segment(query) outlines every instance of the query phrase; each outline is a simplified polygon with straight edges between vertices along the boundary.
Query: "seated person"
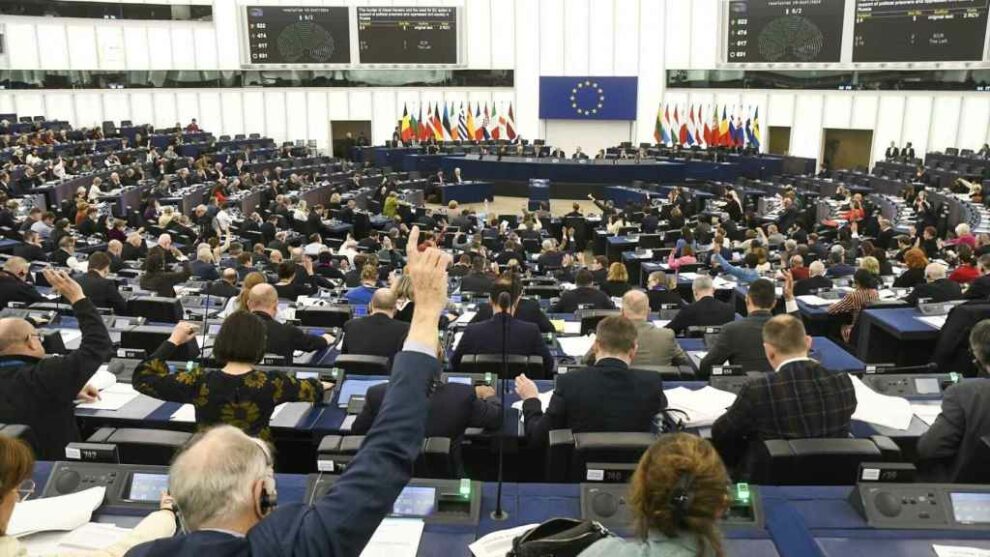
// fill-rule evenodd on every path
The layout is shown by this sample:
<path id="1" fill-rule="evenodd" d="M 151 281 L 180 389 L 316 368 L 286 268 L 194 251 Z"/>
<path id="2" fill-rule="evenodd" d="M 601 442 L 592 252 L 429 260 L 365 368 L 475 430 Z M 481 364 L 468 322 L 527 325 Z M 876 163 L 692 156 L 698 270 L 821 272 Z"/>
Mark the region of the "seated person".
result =
<path id="1" fill-rule="evenodd" d="M 647 289 L 652 311 L 659 311 L 661 305 L 675 305 L 682 308 L 684 301 L 676 289 L 670 289 L 668 279 L 665 273 L 661 271 L 654 271 L 648 276 L 647 283 Z"/>
<path id="2" fill-rule="evenodd" d="M 486 258 L 479 256 L 475 256 L 471 258 L 472 268 L 470 272 L 461 277 L 460 292 L 471 292 L 483 294 L 489 293 L 492 289 L 493 279 L 486 269 Z"/>
<path id="3" fill-rule="evenodd" d="M 674 330 L 675 334 L 683 334 L 689 327 L 708 326 L 720 326 L 732 322 L 735 318 L 735 310 L 732 305 L 715 299 L 715 291 L 712 279 L 709 275 L 699 275 L 692 281 L 692 289 L 694 302 L 682 308 L 666 327 Z"/>
<path id="4" fill-rule="evenodd" d="M 774 283 L 767 279 L 758 279 L 750 284 L 746 297 L 747 317 L 737 321 L 732 321 L 724 326 L 705 356 L 699 364 L 698 377 L 707 380 L 711 373 L 713 365 L 719 365 L 727 362 L 731 365 L 741 365 L 743 372 L 758 371 L 770 371 L 772 368 L 762 347 L 762 331 L 765 324 L 772 316 L 772 311 L 777 301 Z"/>
<path id="5" fill-rule="evenodd" d="M 649 319 L 649 298 L 642 290 L 631 290 L 623 296 L 621 314 L 635 325 L 637 333 L 637 353 L 630 365 L 634 368 L 641 366 L 668 366 L 686 365 L 690 363 L 688 358 L 676 340 L 672 330 L 655 326 Z M 590 364 L 594 364 L 594 353 L 592 349 L 586 357 L 586 361 Z"/>
<path id="6" fill-rule="evenodd" d="M 322 399 L 324 390 L 332 388 L 333 384 L 311 379 L 297 380 L 294 376 L 279 372 L 263 372 L 254 368 L 266 353 L 266 325 L 258 316 L 245 312 L 236 312 L 225 319 L 213 343 L 213 357 L 224 366 L 218 370 L 205 370 L 196 364 L 190 369 L 171 373 L 167 362 L 181 345 L 195 338 L 198 328 L 190 323 L 178 323 L 170 336 L 150 357 L 139 364 L 133 375 L 133 386 L 140 393 L 162 400 L 194 405 L 197 424 L 201 427 L 225 423 L 236 426 L 249 435 L 271 440 L 269 424 L 275 406 L 287 402 L 314 402 Z"/>
<path id="7" fill-rule="evenodd" d="M 651 371 L 630 369 L 630 364 L 635 358 L 637 350 L 637 334 L 635 325 L 623 316 L 612 316 L 599 321 L 593 348 L 596 359 L 595 365 L 558 376 L 552 397 L 547 408 L 543 410 L 536 384 L 524 375 L 517 376 L 515 389 L 523 404 L 524 425 L 529 442 L 541 447 L 547 444 L 549 430 L 570 429 L 575 433 L 590 432 L 647 432 L 652 430 L 655 416 L 667 406 L 661 375 Z"/>
<path id="8" fill-rule="evenodd" d="M 291 301 L 296 301 L 299 296 L 308 296 L 315 293 L 318 289 L 311 283 L 300 283 L 296 281 L 297 275 L 297 265 L 291 261 L 284 261 L 278 265 L 278 282 L 274 287 L 279 298 Z"/>
<path id="9" fill-rule="evenodd" d="M 959 284 L 948 279 L 946 267 L 939 263 L 929 263 L 925 269 L 925 283 L 916 285 L 910 294 L 905 298 L 905 302 L 911 305 L 916 305 L 921 299 L 926 299 L 930 302 L 943 302 L 963 299 L 963 294 Z"/>
<path id="10" fill-rule="evenodd" d="M 202 245 L 197 250 L 197 256 L 196 260 L 190 263 L 191 272 L 193 276 L 200 280 L 208 281 L 212 280 L 216 280 L 220 278 L 219 273 L 215 265 L 212 249 L 207 245 Z"/>
<path id="11" fill-rule="evenodd" d="M 812 291 L 825 290 L 831 290 L 834 286 L 832 280 L 825 276 L 826 270 L 824 264 L 820 261 L 813 261 L 808 268 L 808 278 L 800 279 L 794 275 L 795 280 L 794 291 L 795 296 L 811 295 Z"/>
<path id="12" fill-rule="evenodd" d="M 48 256 L 43 247 L 38 233 L 31 230 L 28 230 L 23 233 L 23 243 L 16 245 L 13 250 L 13 255 L 24 259 L 28 261 L 40 262 L 44 262 L 48 261 Z"/>
<path id="13" fill-rule="evenodd" d="M 609 267 L 607 279 L 604 283 L 600 284 L 600 289 L 604 292 L 611 298 L 617 298 L 623 296 L 631 287 L 629 283 L 629 276 L 625 265 L 620 262 L 614 262 Z"/>
<path id="14" fill-rule="evenodd" d="M 630 482 L 630 510 L 636 535 L 636 540 L 627 540 L 617 537 L 607 537 L 596 542 L 582 552 L 580 557 L 630 557 L 639 555 L 690 556 L 721 556 L 726 555 L 719 532 L 719 520 L 728 508 L 729 496 L 727 488 L 730 482 L 728 474 L 718 454 L 708 440 L 684 432 L 662 435 L 655 444 L 649 448 L 640 460 Z"/>
<path id="15" fill-rule="evenodd" d="M 343 326 L 344 333 L 341 350 L 341 354 L 356 354 L 382 356 L 391 360 L 401 349 L 409 329 L 409 323 L 394 319 L 396 310 L 396 297 L 389 288 L 381 288 L 375 292 L 368 306 L 368 316 L 349 320 Z"/>
<path id="16" fill-rule="evenodd" d="M 846 314 L 850 315 L 850 322 L 842 325 L 840 332 L 844 341 L 848 343 L 857 341 L 852 338 L 852 333 L 860 313 L 871 303 L 879 299 L 877 288 L 879 279 L 872 273 L 865 269 L 858 269 L 853 276 L 853 282 L 854 290 L 847 292 L 843 298 L 826 309 L 830 315 L 837 315 Z"/>
<path id="17" fill-rule="evenodd" d="M 615 309 L 609 295 L 593 286 L 593 274 L 586 269 L 579 270 L 575 277 L 576 288 L 562 293 L 558 301 L 551 309 L 551 313 L 573 313 L 581 306 L 589 306 L 593 309 Z"/>
<path id="18" fill-rule="evenodd" d="M 731 407 L 713 424 L 711 440 L 730 469 L 741 464 L 750 443 L 769 439 L 842 438 L 849 435 L 851 417 L 857 405 L 853 384 L 847 374 L 830 373 L 817 362 L 807 357 L 812 343 L 800 319 L 787 315 L 779 315 L 767 321 L 761 332 L 762 346 L 774 372 L 745 384 Z"/>
<path id="19" fill-rule="evenodd" d="M 145 264 L 145 271 L 139 280 L 139 284 L 142 289 L 154 292 L 156 296 L 169 297 L 175 297 L 175 286 L 188 280 L 191 275 L 191 271 L 188 261 L 184 262 L 182 270 L 177 272 L 166 270 L 166 264 L 164 251 L 151 249 L 148 254 Z"/>
<path id="20" fill-rule="evenodd" d="M 514 316 L 517 319 L 536 324 L 539 328 L 541 333 L 551 333 L 555 332 L 555 328 L 543 311 L 538 300 L 524 298 L 520 298 Z M 488 302 L 479 305 L 475 315 L 470 322 L 475 323 L 485 321 L 491 319 L 492 315 L 492 305 Z M 507 285 L 511 283 L 513 279 L 512 273 L 506 272 L 497 279 L 496 284 Z"/>
<path id="21" fill-rule="evenodd" d="M 14 256 L 7 260 L 0 271 L 0 306 L 7 307 L 10 302 L 20 302 L 28 305 L 46 300 L 37 290 L 33 283 L 29 282 L 30 272 L 30 265 L 24 258 Z"/>
<path id="22" fill-rule="evenodd" d="M 370 265 L 365 265 L 361 270 L 359 285 L 350 289 L 345 293 L 344 297 L 350 305 L 366 305 L 370 302 L 373 295 L 377 288 L 379 273 L 377 268 Z"/>
<path id="23" fill-rule="evenodd" d="M 828 257 L 829 265 L 826 274 L 829 278 L 840 278 L 854 274 L 856 270 L 855 266 L 850 265 L 845 262 L 845 250 L 840 244 L 836 244 L 831 247 Z"/>
<path id="24" fill-rule="evenodd" d="M 110 269 L 110 258 L 105 252 L 95 252 L 88 258 L 88 271 L 77 280 L 86 296 L 95 306 L 102 308 L 111 308 L 116 314 L 126 314 L 128 309 L 127 303 L 120 293 L 116 282 L 106 278 Z"/>
<path id="25" fill-rule="evenodd" d="M 941 406 L 941 412 L 928 430 L 917 441 L 917 452 L 919 461 L 933 481 L 956 483 L 971 480 L 958 477 L 965 466 L 972 466 L 975 454 L 980 450 L 981 438 L 990 432 L 990 379 L 986 378 L 990 366 L 990 320 L 984 320 L 974 326 L 969 336 L 970 349 L 977 362 L 979 370 L 978 377 L 952 386 L 944 391 Z"/>
<path id="26" fill-rule="evenodd" d="M 233 268 L 225 268 L 221 274 L 220 279 L 210 284 L 207 290 L 210 296 L 214 296 L 220 298 L 228 299 L 236 297 L 241 292 L 237 287 L 238 276 L 237 271 Z"/>
<path id="27" fill-rule="evenodd" d="M 990 254 L 983 254 L 978 261 L 978 265 L 981 276 L 972 281 L 965 293 L 965 298 L 969 300 L 985 300 L 990 299 Z"/>
<path id="28" fill-rule="evenodd" d="M 280 322 L 275 319 L 278 314 L 278 297 L 274 287 L 263 282 L 251 288 L 247 300 L 247 309 L 261 320 L 266 330 L 264 344 L 266 348 L 265 353 L 274 354 L 282 357 L 288 365 L 292 363 L 295 351 L 308 352 L 317 352 L 336 342 L 333 336 L 326 334 L 321 336 L 309 335 L 296 326 Z"/>
<path id="29" fill-rule="evenodd" d="M 40 486 L 34 486 L 32 478 L 34 473 L 35 459 L 30 448 L 22 440 L 0 435 L 0 554 L 12 557 L 27 556 L 29 550 L 15 537 L 6 534 L 11 516 L 17 503 L 32 496 L 35 490 L 40 491 Z M 161 538 L 169 538 L 175 533 L 177 520 L 172 508 L 172 499 L 166 495 L 162 495 L 159 510 L 148 515 L 126 535 L 102 550 L 101 555 L 122 555 L 138 544 Z M 79 554 L 72 552 L 67 554 Z"/>
<path id="30" fill-rule="evenodd" d="M 911 248 L 905 252 L 903 259 L 907 269 L 894 281 L 893 286 L 897 288 L 911 288 L 925 282 L 925 270 L 928 264 L 928 260 L 923 251 L 917 248 Z"/>
<path id="31" fill-rule="evenodd" d="M 552 376 L 554 360 L 537 326 L 515 317 L 522 290 L 518 277 L 508 283 L 496 283 L 491 294 L 491 305 L 493 309 L 493 316 L 489 321 L 468 324 L 451 359 L 451 368 L 457 371 L 464 354 L 502 354 L 504 337 L 505 353 L 530 356 L 537 355 L 543 358 L 544 376 L 548 378 Z"/>

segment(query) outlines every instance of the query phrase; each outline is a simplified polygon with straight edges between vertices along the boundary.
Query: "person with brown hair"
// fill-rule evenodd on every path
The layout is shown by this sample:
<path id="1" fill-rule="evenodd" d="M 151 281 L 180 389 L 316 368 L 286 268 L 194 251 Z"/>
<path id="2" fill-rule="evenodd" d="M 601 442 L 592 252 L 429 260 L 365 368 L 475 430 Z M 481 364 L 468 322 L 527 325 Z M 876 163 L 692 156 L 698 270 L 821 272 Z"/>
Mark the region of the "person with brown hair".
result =
<path id="1" fill-rule="evenodd" d="M 917 285 L 925 283 L 925 269 L 928 264 L 928 260 L 924 252 L 918 248 L 911 248 L 904 253 L 904 262 L 907 268 L 894 282 L 893 286 L 899 288 L 912 288 Z"/>
<path id="2" fill-rule="evenodd" d="M 7 535 L 8 526 L 16 504 L 30 497 L 37 488 L 32 478 L 35 460 L 30 448 L 20 440 L 0 435 L 0 555 L 14 557 L 28 556 L 27 550 L 16 537 Z M 121 556 L 136 545 L 160 538 L 170 537 L 174 534 L 176 519 L 172 511 L 172 499 L 166 495 L 162 494 L 160 510 L 147 516 L 126 536 L 115 543 L 97 552 L 59 552 L 58 555 Z"/>
<path id="3" fill-rule="evenodd" d="M 600 540 L 581 553 L 582 557 L 626 557 L 654 555 L 668 557 L 721 557 L 726 555 L 716 522 L 729 506 L 729 477 L 717 452 L 708 441 L 700 437 L 684 433 L 662 435 L 642 456 L 630 483 L 629 505 L 638 539 L 633 541 L 612 537 Z"/>

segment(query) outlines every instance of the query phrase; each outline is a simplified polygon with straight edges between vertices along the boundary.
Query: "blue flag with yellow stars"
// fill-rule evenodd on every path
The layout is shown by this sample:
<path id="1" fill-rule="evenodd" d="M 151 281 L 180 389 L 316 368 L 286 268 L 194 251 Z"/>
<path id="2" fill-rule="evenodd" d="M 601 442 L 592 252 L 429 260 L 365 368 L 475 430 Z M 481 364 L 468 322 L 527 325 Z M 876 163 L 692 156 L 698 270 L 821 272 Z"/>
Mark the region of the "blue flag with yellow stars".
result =
<path id="1" fill-rule="evenodd" d="M 635 120 L 637 116 L 637 77 L 599 77 L 591 76 L 569 77 L 554 77 L 540 76 L 540 96 L 539 119 L 597 120 Z"/>

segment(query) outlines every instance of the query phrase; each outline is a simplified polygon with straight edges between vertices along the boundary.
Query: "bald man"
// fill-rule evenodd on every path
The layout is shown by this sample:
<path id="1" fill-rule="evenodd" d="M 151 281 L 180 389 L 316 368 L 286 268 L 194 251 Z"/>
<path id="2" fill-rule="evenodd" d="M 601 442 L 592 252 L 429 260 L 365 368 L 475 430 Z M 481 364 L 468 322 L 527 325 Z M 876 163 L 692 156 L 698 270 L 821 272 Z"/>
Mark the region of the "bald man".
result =
<path id="1" fill-rule="evenodd" d="M 915 286 L 911 293 L 905 298 L 905 302 L 911 305 L 917 304 L 919 300 L 927 299 L 931 303 L 963 299 L 962 291 L 959 284 L 946 278 L 947 270 L 945 266 L 939 263 L 929 263 L 925 269 L 925 276 L 926 282 Z"/>
<path id="2" fill-rule="evenodd" d="M 73 402 L 78 397 L 88 401 L 96 400 L 98 392 L 86 384 L 97 368 L 108 360 L 112 352 L 112 343 L 97 308 L 86 298 L 80 285 L 63 272 L 47 269 L 43 274 L 54 290 L 70 302 L 82 333 L 80 347 L 67 356 L 46 357 L 41 337 L 32 325 L 23 319 L 13 318 L 0 319 L 0 422 L 29 425 L 32 429 L 36 440 L 35 453 L 39 459 L 52 460 L 64 458 L 66 444 L 81 440 L 75 419 Z"/>
<path id="3" fill-rule="evenodd" d="M 396 297 L 389 288 L 382 288 L 375 291 L 369 304 L 369 316 L 347 321 L 344 325 L 344 335 L 341 352 L 345 354 L 356 354 L 382 356 L 391 359 L 400 351 L 409 330 L 409 323 L 394 320 L 396 308 Z"/>
<path id="4" fill-rule="evenodd" d="M 29 263 L 21 257 L 12 257 L 5 262 L 0 273 L 0 307 L 7 307 L 10 302 L 20 302 L 28 304 L 45 300 L 32 284 L 28 282 L 29 272 Z"/>
<path id="5" fill-rule="evenodd" d="M 233 268 L 225 268 L 220 276 L 220 280 L 214 282 L 210 285 L 208 290 L 210 295 L 225 298 L 236 297 L 239 293 L 239 289 L 237 288 L 238 276 L 237 270 Z"/>
<path id="6" fill-rule="evenodd" d="M 283 357 L 288 364 L 293 363 L 293 355 L 295 351 L 314 352 L 322 350 L 335 341 L 333 335 L 325 334 L 321 336 L 309 335 L 299 328 L 292 325 L 281 323 L 275 320 L 278 310 L 278 295 L 274 287 L 269 284 L 260 284 L 253 287 L 249 293 L 248 304 L 248 309 L 263 320 L 267 328 L 267 353 L 274 354 Z"/>
<path id="7" fill-rule="evenodd" d="M 638 349 L 634 358 L 630 364 L 632 368 L 639 366 L 666 366 L 689 365 L 689 359 L 675 339 L 675 335 L 672 329 L 655 326 L 649 319 L 650 304 L 647 294 L 640 290 L 630 290 L 622 298 L 622 315 L 631 321 L 636 328 Z M 595 360 L 595 355 L 592 350 L 586 357 L 586 361 L 590 366 Z"/>

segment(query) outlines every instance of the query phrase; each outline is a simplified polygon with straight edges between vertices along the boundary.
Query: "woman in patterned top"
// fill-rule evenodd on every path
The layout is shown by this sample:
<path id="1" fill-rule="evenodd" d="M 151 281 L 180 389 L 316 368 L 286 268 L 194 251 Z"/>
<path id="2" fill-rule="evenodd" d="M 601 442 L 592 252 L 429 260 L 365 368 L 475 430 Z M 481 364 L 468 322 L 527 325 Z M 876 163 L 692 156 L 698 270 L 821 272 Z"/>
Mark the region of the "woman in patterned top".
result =
<path id="1" fill-rule="evenodd" d="M 853 280 L 855 289 L 847 294 L 838 302 L 828 307 L 827 312 L 832 315 L 843 314 L 851 314 L 851 323 L 842 326 L 841 331 L 844 342 L 851 343 L 850 336 L 861 311 L 871 303 L 878 300 L 877 277 L 869 270 L 861 268 L 854 273 Z M 852 339 L 853 344 L 857 339 Z"/>
<path id="2" fill-rule="evenodd" d="M 266 345 L 266 327 L 259 318 L 245 311 L 239 311 L 226 318 L 213 344 L 213 358 L 225 365 L 220 370 L 205 370 L 196 365 L 185 371 L 170 373 L 167 362 L 178 347 L 196 337 L 197 327 L 188 323 L 177 324 L 170 337 L 146 360 L 139 365 L 134 374 L 133 385 L 140 393 L 162 400 L 194 404 L 197 424 L 202 427 L 223 423 L 238 427 L 249 435 L 271 441 L 269 422 L 276 405 L 289 402 L 314 402 L 322 399 L 324 390 L 332 389 L 333 384 L 311 379 L 299 380 L 285 373 L 260 371 L 253 368 L 264 356 Z"/>

